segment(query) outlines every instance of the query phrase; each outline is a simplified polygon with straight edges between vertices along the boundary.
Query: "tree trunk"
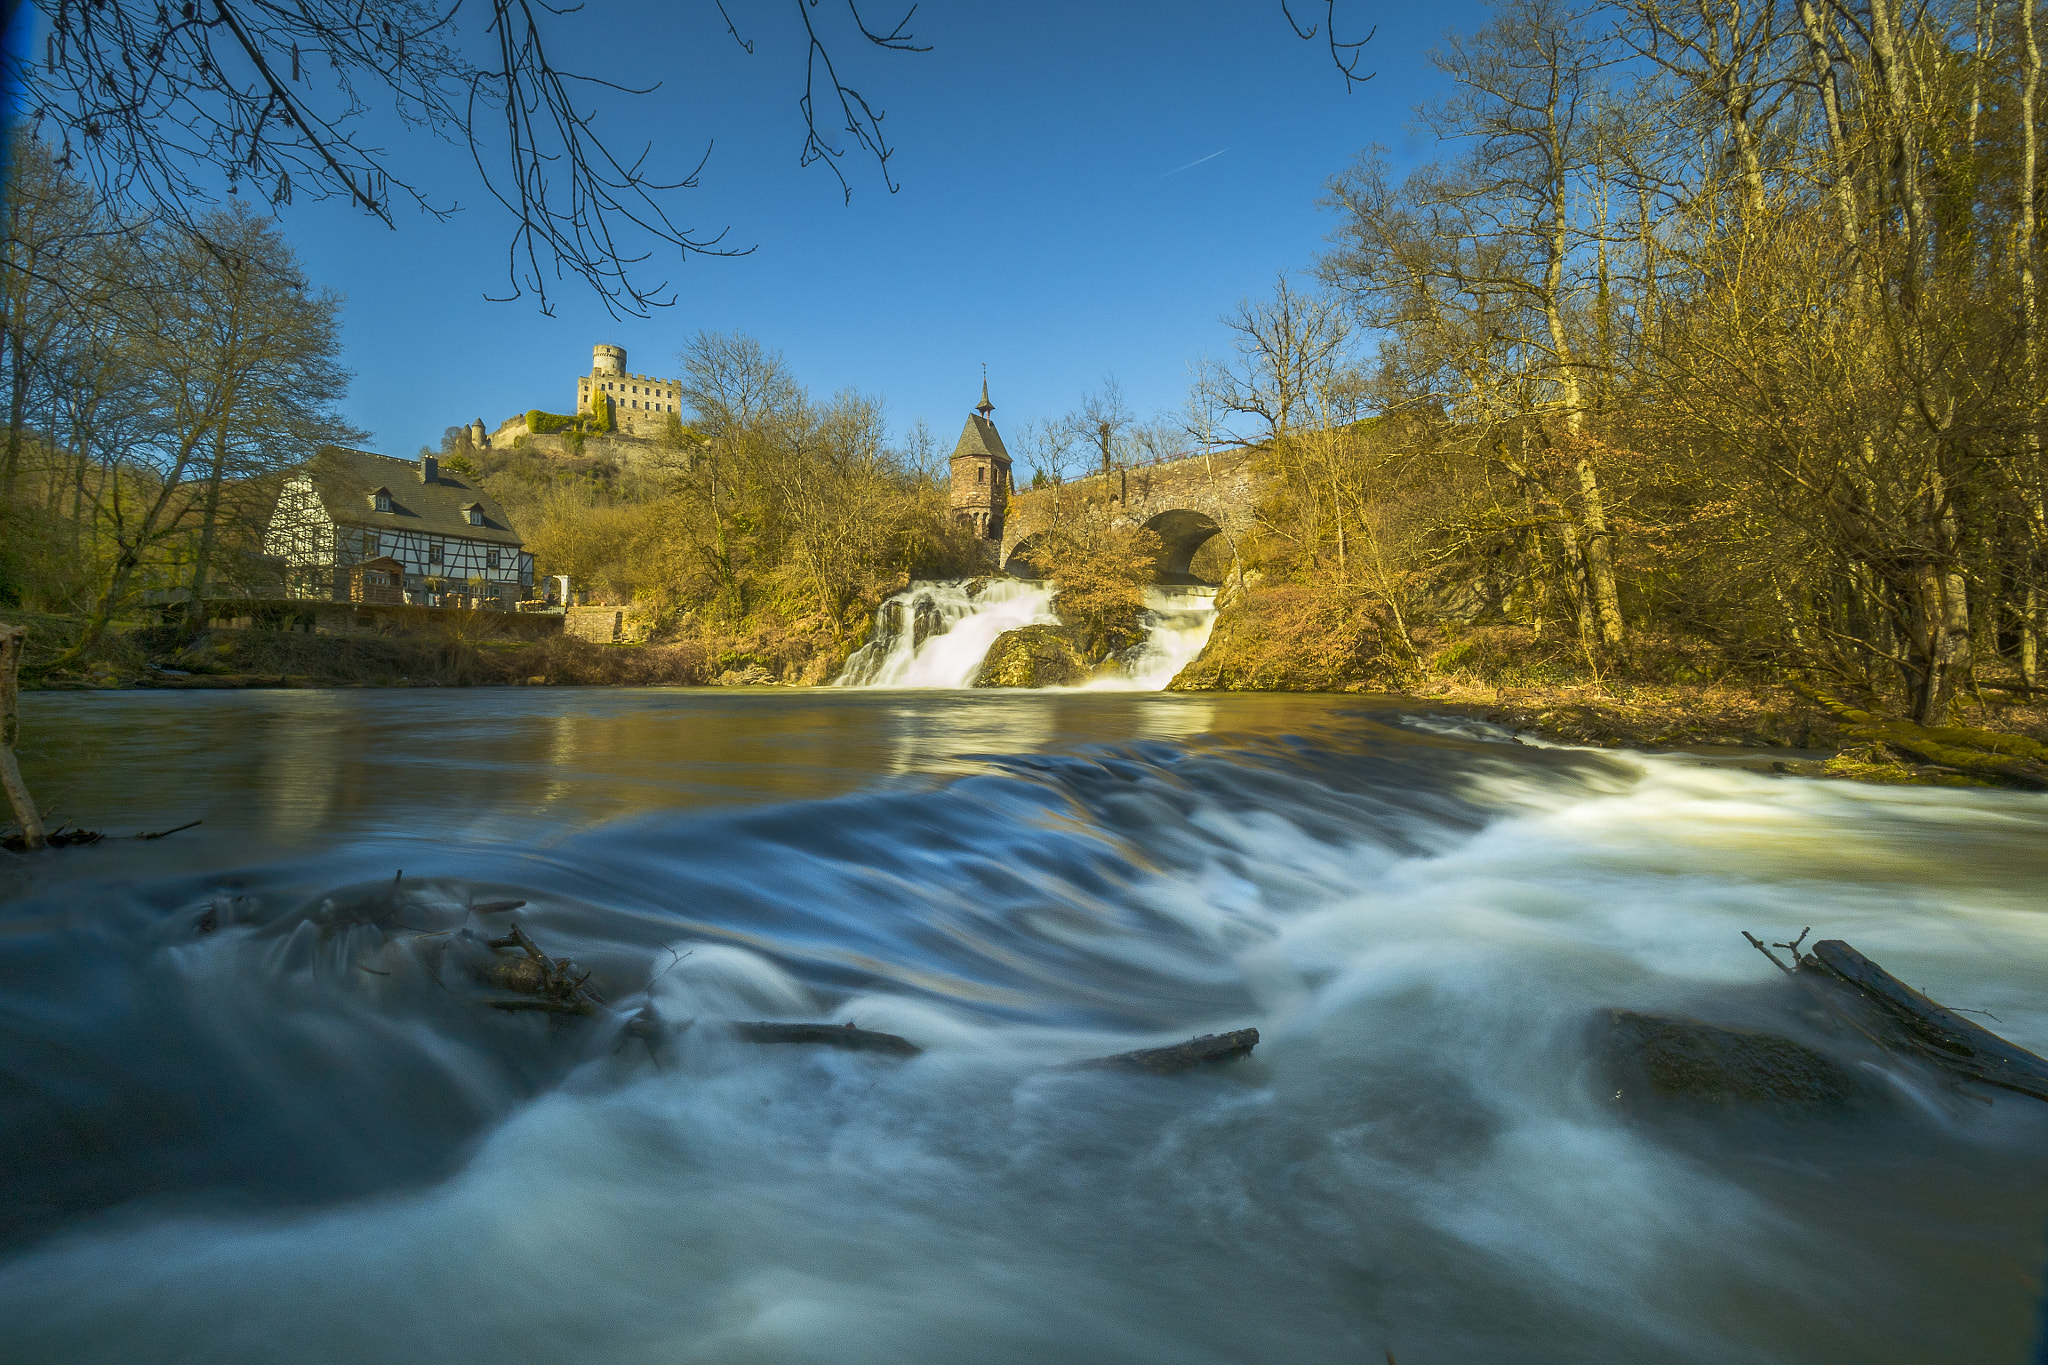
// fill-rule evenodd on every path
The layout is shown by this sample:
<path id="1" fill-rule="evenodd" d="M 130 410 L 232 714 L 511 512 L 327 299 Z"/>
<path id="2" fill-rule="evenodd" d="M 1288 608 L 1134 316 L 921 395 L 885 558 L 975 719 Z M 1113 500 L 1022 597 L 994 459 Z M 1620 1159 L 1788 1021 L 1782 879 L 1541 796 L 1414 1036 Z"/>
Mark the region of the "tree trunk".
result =
<path id="1" fill-rule="evenodd" d="M 1586 570 L 1598 624 L 1598 639 L 1607 648 L 1617 648 L 1623 643 L 1624 632 L 1611 556 L 1610 540 L 1601 489 L 1592 462 L 1581 454 L 1577 470 L 1581 499 L 1582 519 L 1586 533 Z"/>
<path id="2" fill-rule="evenodd" d="M 2038 176 L 2038 135 L 2036 111 L 2042 62 L 2035 29 L 2032 0 L 2023 0 L 2018 9 L 2024 55 L 2024 75 L 2020 96 L 2021 163 L 2017 194 L 2016 255 L 2022 331 L 2022 364 L 2029 410 L 2025 415 L 2025 442 L 2029 458 L 2020 475 L 2029 523 L 2031 553 L 2025 566 L 2026 584 L 2020 634 L 2020 656 L 2023 681 L 2036 686 L 2042 626 L 2036 584 L 2044 553 L 2048 555 L 2048 517 L 2043 514 L 2041 490 L 2044 472 L 2039 385 L 2039 366 L 2036 187 Z"/>
<path id="3" fill-rule="evenodd" d="M 2039 634 L 2040 622 L 2038 590 L 2034 582 L 2029 582 L 2023 592 L 2020 610 L 2019 651 L 2019 666 L 2022 682 L 2029 687 L 2039 686 Z"/>
<path id="4" fill-rule="evenodd" d="M 227 444 L 228 423 L 233 404 L 230 400 L 224 403 L 214 431 L 213 454 L 201 507 L 199 538 L 190 585 L 191 599 L 185 614 L 187 633 L 196 633 L 204 629 L 208 619 L 206 596 L 211 588 L 210 574 L 217 540 L 220 504 L 228 455 Z"/>
<path id="5" fill-rule="evenodd" d="M 27 851 L 38 851 L 46 845 L 46 833 L 40 815 L 19 772 L 15 752 L 18 735 L 18 669 L 26 637 L 26 632 L 17 627 L 0 626 L 0 786 L 4 788 L 16 821 L 21 826 L 23 842 Z"/>

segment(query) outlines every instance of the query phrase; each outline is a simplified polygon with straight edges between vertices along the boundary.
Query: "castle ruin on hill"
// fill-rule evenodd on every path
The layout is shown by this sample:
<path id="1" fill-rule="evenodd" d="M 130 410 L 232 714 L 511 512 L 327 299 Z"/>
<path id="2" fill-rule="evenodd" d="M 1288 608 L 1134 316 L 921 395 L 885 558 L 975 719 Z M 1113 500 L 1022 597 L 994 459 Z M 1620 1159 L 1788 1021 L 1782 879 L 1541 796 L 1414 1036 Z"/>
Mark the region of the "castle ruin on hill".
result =
<path id="1" fill-rule="evenodd" d="M 593 412 L 593 403 L 600 394 L 611 400 L 617 431 L 636 436 L 656 436 L 665 428 L 669 418 L 680 413 L 680 384 L 676 381 L 626 373 L 627 353 L 620 345 L 602 344 L 594 345 L 592 372 L 578 379 L 575 413 Z"/>
<path id="2" fill-rule="evenodd" d="M 623 440 L 628 448 L 661 435 L 681 411 L 681 385 L 676 380 L 629 373 L 626 350 L 621 346 L 605 343 L 594 345 L 591 372 L 577 378 L 574 402 L 566 417 L 582 417 L 593 414 L 600 399 L 610 402 L 611 432 L 586 438 L 605 445 Z M 520 443 L 548 453 L 567 454 L 569 442 L 560 432 L 531 430 L 528 411 L 508 417 L 495 431 L 487 433 L 480 418 L 466 429 L 471 444 L 480 449 L 505 449 Z M 625 455 L 629 450 L 613 450 L 612 454 Z M 578 438 L 579 449 L 585 438 Z"/>

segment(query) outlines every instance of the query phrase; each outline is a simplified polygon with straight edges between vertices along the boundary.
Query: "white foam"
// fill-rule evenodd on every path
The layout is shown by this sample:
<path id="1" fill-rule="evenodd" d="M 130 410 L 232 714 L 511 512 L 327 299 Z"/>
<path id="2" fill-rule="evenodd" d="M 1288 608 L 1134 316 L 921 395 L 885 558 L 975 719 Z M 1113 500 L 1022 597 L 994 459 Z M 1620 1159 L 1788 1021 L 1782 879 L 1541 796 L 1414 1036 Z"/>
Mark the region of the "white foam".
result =
<path id="1" fill-rule="evenodd" d="M 1059 624 L 1051 605 L 1057 588 L 1051 583 L 998 578 L 985 581 L 978 593 L 970 594 L 967 581 L 921 581 L 886 600 L 878 610 L 874 637 L 849 659 L 834 685 L 851 687 L 963 689 L 973 687 L 990 647 L 1001 634 L 1027 626 Z M 1137 654 L 1124 665 L 1107 667 L 1083 685 L 1086 690 L 1159 691 L 1206 646 L 1216 615 L 1212 589 L 1148 587 L 1140 623 L 1147 634 Z M 928 632 L 918 639 L 920 621 Z"/>

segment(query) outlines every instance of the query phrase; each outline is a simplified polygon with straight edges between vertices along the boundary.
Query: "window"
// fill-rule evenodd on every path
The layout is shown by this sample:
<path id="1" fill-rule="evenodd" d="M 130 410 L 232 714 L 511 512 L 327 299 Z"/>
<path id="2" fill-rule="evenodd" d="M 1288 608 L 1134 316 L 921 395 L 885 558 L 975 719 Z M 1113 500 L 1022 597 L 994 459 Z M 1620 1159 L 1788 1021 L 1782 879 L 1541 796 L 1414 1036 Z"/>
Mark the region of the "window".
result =
<path id="1" fill-rule="evenodd" d="M 438 544 L 429 545 L 427 559 L 430 564 L 441 564 L 443 560 L 443 547 Z"/>
<path id="2" fill-rule="evenodd" d="M 470 504 L 465 509 L 465 516 L 468 523 L 477 526 L 485 525 L 485 517 L 479 504 Z"/>
<path id="3" fill-rule="evenodd" d="M 492 569 L 501 568 L 500 551 L 496 549 L 486 550 L 486 567 Z"/>
<path id="4" fill-rule="evenodd" d="M 987 471 L 986 467 L 977 467 L 977 482 L 982 483 L 986 482 Z"/>
<path id="5" fill-rule="evenodd" d="M 372 494 L 372 503 L 375 511 L 382 513 L 389 513 L 394 510 L 393 501 L 388 489 L 380 488 Z"/>

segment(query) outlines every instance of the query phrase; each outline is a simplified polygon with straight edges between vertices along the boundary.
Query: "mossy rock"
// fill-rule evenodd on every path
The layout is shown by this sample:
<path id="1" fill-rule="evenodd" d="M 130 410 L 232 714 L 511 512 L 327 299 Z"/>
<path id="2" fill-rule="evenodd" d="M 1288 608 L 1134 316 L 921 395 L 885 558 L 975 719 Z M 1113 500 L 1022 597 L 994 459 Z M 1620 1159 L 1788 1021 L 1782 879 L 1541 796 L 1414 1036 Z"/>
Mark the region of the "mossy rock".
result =
<path id="1" fill-rule="evenodd" d="M 1243 592 L 1219 611 L 1206 648 L 1168 684 L 1168 690 L 1327 691 L 1398 690 L 1412 679 L 1389 646 L 1388 625 L 1371 602 L 1289 583 Z"/>
<path id="2" fill-rule="evenodd" d="M 1085 681 L 1090 672 L 1086 661 L 1066 634 L 1055 626 L 1039 624 L 1006 632 L 995 640 L 988 651 L 974 686 L 979 688 L 1072 686 Z"/>
<path id="3" fill-rule="evenodd" d="M 1755 1030 L 1723 1027 L 1680 1016 L 1658 1016 L 1621 1009 L 1601 1010 L 1594 1021 L 1596 1045 L 1612 1100 L 1637 1111 L 1669 1107 L 1740 1108 L 1799 1115 L 1844 1114 L 1871 1105 L 1877 1098 L 1876 1086 L 1844 1064 L 1787 1037 Z"/>

